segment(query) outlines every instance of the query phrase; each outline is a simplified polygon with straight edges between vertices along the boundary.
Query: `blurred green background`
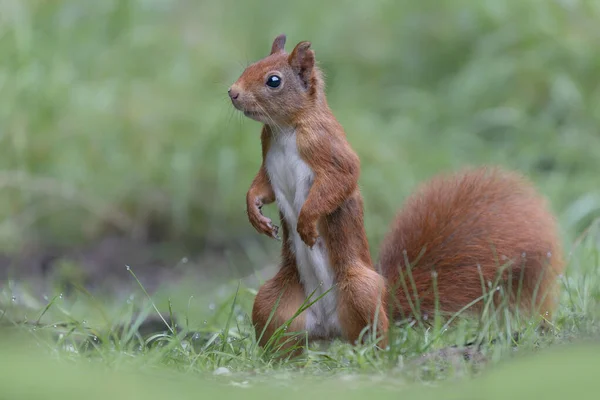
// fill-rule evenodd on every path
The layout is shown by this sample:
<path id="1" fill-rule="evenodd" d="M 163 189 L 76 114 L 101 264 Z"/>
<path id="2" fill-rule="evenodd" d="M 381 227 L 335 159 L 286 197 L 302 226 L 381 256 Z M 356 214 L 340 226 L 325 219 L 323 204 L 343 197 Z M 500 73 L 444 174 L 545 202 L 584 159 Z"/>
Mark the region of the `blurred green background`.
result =
<path id="1" fill-rule="evenodd" d="M 245 217 L 245 193 L 260 163 L 259 124 L 244 118 L 229 103 L 226 90 L 248 64 L 265 56 L 276 34 L 288 34 L 288 52 L 300 40 L 310 40 L 327 78 L 328 101 L 362 160 L 361 186 L 364 194 L 367 230 L 374 254 L 396 210 L 417 184 L 437 173 L 472 164 L 495 163 L 524 172 L 536 182 L 558 215 L 567 246 L 600 212 L 600 133 L 600 55 L 598 51 L 600 3 L 592 1 L 539 0 L 481 1 L 303 1 L 284 3 L 278 1 L 92 0 L 1 0 L 0 13 L 0 248 L 9 258 L 33 241 L 43 248 L 93 246 L 105 237 L 130 237 L 155 249 L 167 242 L 192 255 L 211 250 L 242 255 L 245 271 L 274 258 L 280 244 L 255 233 Z M 267 214 L 277 216 L 272 206 Z"/>
<path id="2" fill-rule="evenodd" d="M 182 374 L 174 374 L 167 368 L 145 368 L 141 365 L 127 365 L 120 367 L 117 371 L 100 368 L 96 365 L 80 365 L 76 367 L 67 362 L 60 363 L 30 351 L 20 352 L 2 347 L 0 362 L 0 380 L 2 394 L 11 399 L 110 399 L 143 399 L 147 400 L 168 398 L 187 399 L 224 398 L 262 399 L 304 399 L 308 397 L 336 399 L 411 399 L 428 400 L 501 399 L 528 400 L 539 398 L 550 400 L 563 400 L 567 398 L 596 399 L 599 388 L 597 381 L 597 360 L 600 353 L 598 346 L 589 344 L 550 350 L 545 354 L 522 358 L 504 364 L 475 380 L 465 380 L 427 385 L 408 386 L 399 376 L 391 374 L 386 380 L 370 377 L 344 376 L 299 376 L 295 374 L 281 374 L 269 380 L 259 377 L 249 380 L 237 375 L 213 378 Z"/>

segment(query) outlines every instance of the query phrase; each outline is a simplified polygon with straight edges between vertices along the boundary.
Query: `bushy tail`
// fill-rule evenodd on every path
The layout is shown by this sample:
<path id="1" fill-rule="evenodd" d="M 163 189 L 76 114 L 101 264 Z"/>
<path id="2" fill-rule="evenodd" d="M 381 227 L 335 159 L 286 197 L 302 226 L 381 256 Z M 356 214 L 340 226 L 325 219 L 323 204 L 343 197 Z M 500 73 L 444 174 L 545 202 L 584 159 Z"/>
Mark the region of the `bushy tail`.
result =
<path id="1" fill-rule="evenodd" d="M 546 201 L 526 179 L 518 174 L 497 168 L 469 168 L 457 173 L 438 176 L 422 185 L 406 202 L 391 224 L 390 230 L 382 243 L 380 251 L 379 271 L 386 279 L 395 304 L 393 308 L 395 316 L 420 315 L 432 315 L 436 309 L 443 313 L 453 314 L 468 306 L 468 311 L 481 311 L 485 303 L 485 293 L 492 291 L 496 303 L 505 299 L 513 310 L 517 308 L 526 313 L 537 312 L 549 317 L 556 305 L 557 275 L 562 274 L 564 266 L 561 244 L 555 220 Z"/>

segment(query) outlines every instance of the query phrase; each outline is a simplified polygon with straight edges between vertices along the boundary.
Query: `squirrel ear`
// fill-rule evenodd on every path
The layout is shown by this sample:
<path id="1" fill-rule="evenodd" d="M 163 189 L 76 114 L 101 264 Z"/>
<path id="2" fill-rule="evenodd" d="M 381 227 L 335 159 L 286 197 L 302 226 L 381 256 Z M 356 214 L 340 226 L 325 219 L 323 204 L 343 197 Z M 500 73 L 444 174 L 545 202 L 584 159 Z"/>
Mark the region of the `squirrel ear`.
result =
<path id="1" fill-rule="evenodd" d="M 284 49 L 286 41 L 286 35 L 284 34 L 280 34 L 274 39 L 271 50 L 271 55 L 277 53 L 284 51 Z"/>
<path id="2" fill-rule="evenodd" d="M 301 79 L 305 87 L 308 87 L 310 78 L 315 62 L 314 51 L 310 49 L 311 43 L 307 41 L 299 42 L 290 55 L 288 61 L 293 70 Z"/>

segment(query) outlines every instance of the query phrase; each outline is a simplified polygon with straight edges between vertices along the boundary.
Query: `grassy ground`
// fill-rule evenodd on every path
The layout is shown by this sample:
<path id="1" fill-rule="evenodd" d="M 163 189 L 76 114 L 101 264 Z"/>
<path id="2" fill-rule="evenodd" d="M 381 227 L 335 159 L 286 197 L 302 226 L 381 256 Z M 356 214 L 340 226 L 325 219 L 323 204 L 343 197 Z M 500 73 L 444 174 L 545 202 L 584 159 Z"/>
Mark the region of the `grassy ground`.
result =
<path id="1" fill-rule="evenodd" d="M 598 389 L 597 378 L 597 359 L 600 354 L 597 345 L 572 346 L 531 358 L 517 360 L 473 381 L 443 384 L 437 387 L 423 387 L 407 386 L 397 381 L 386 384 L 382 379 L 322 379 L 311 377 L 296 377 L 278 376 L 278 383 L 251 382 L 233 377 L 202 378 L 180 375 L 174 377 L 170 370 L 157 370 L 143 374 L 126 368 L 117 372 L 86 366 L 75 366 L 67 364 L 57 364 L 43 357 L 29 353 L 29 357 L 15 356 L 15 351 L 4 351 L 0 364 L 0 379 L 4 398 L 50 399 L 58 398 L 65 399 L 75 398 L 104 399 L 108 398 L 129 399 L 158 399 L 168 397 L 183 399 L 243 396 L 248 399 L 280 398 L 301 399 L 311 396 L 332 398 L 359 399 L 367 397 L 386 399 L 395 399 L 401 396 L 407 399 L 507 399 L 529 399 L 539 395 L 549 400 L 566 398 L 570 396 L 585 399 L 595 398 Z M 33 381 L 26 377 L 36 375 Z"/>
<path id="2" fill-rule="evenodd" d="M 549 332 L 539 332 L 535 320 L 517 320 L 508 316 L 500 309 L 477 320 L 458 317 L 453 325 L 441 325 L 427 328 L 400 322 L 393 328 L 390 346 L 386 351 L 377 350 L 369 343 L 362 346 L 352 346 L 339 342 L 312 345 L 304 356 L 294 359 L 278 359 L 277 349 L 259 349 L 248 318 L 254 291 L 240 282 L 204 292 L 196 287 L 177 286 L 149 296 L 130 268 L 128 275 L 140 288 L 125 302 L 101 300 L 82 290 L 68 296 L 57 294 L 39 305 L 22 291 L 17 298 L 7 286 L 1 293 L 0 394 L 9 398 L 55 398 L 89 393 L 93 398 L 158 398 L 167 394 L 183 399 L 200 393 L 210 396 L 218 394 L 234 395 L 242 387 L 249 396 L 305 396 L 311 393 L 344 397 L 368 394 L 384 398 L 401 394 L 411 398 L 465 398 L 504 398 L 508 396 L 525 399 L 535 395 L 559 399 L 566 393 L 588 395 L 597 390 L 600 301 L 599 247 L 600 225 L 595 225 L 572 252 L 568 274 L 562 277 L 561 305 Z M 517 341 L 513 332 L 521 332 Z"/>
<path id="3" fill-rule="evenodd" d="M 374 255 L 394 213 L 417 184 L 437 172 L 469 164 L 498 163 L 527 173 L 550 199 L 560 221 L 569 258 L 568 274 L 563 275 L 561 305 L 550 334 L 543 335 L 535 329 L 535 321 L 515 321 L 498 312 L 477 321 L 458 319 L 457 326 L 428 329 L 398 325 L 389 351 L 377 352 L 370 345 L 354 348 L 340 343 L 315 348 L 301 360 L 279 362 L 258 347 L 248 319 L 256 283 L 197 281 L 166 283 L 159 291 L 146 294 L 143 265 L 122 266 L 119 279 L 133 283 L 133 289 L 118 296 L 60 289 L 41 292 L 13 279 L 0 282 L 0 324 L 3 336 L 0 360 L 0 398 L 55 398 L 82 393 L 89 397 L 149 398 L 225 394 L 306 396 L 310 392 L 331 391 L 341 397 L 374 396 L 504 398 L 515 393 L 561 398 L 595 390 L 592 372 L 600 370 L 596 350 L 576 347 L 554 353 L 551 348 L 600 337 L 600 237 L 595 219 L 600 215 L 598 122 L 600 117 L 600 57 L 597 52 L 599 7 L 594 1 L 423 1 L 319 2 L 311 0 L 285 5 L 275 1 L 80 1 L 0 0 L 0 248 L 9 255 L 34 238 L 46 244 L 79 246 L 116 233 L 150 240 L 183 243 L 200 255 L 208 243 L 212 248 L 237 249 L 244 257 L 230 259 L 232 270 L 256 271 L 276 260 L 277 243 L 256 236 L 244 216 L 244 194 L 259 164 L 258 125 L 233 112 L 225 91 L 248 63 L 265 55 L 275 35 L 287 32 L 289 44 L 310 39 L 326 75 L 329 102 L 362 160 L 361 186 L 365 197 L 367 229 Z M 465 342 L 480 341 L 479 349 L 461 350 Z M 546 349 L 540 358 L 512 359 Z M 513 331 L 523 332 L 518 344 L 509 340 Z M 542 382 L 547 395 L 530 391 Z M 26 383 L 35 385 L 26 396 Z"/>

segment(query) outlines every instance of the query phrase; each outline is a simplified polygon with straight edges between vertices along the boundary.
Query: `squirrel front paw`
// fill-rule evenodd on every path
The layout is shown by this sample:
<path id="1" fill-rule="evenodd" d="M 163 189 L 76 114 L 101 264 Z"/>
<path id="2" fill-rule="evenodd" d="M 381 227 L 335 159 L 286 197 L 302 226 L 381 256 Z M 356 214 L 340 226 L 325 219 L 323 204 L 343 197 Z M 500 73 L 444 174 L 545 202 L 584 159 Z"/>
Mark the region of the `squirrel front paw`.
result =
<path id="1" fill-rule="evenodd" d="M 298 218 L 297 231 L 302 241 L 310 248 L 314 246 L 318 238 L 317 225 L 316 221 L 308 221 L 302 218 Z"/>
<path id="2" fill-rule="evenodd" d="M 273 225 L 271 220 L 263 215 L 259 207 L 252 207 L 248 209 L 248 214 L 249 220 L 252 225 L 259 233 L 264 234 L 275 239 L 279 240 L 280 238 L 278 232 L 280 227 Z"/>

